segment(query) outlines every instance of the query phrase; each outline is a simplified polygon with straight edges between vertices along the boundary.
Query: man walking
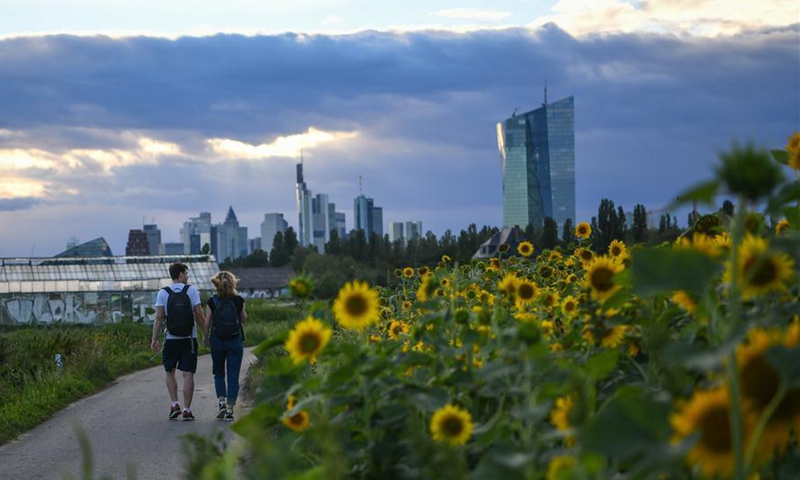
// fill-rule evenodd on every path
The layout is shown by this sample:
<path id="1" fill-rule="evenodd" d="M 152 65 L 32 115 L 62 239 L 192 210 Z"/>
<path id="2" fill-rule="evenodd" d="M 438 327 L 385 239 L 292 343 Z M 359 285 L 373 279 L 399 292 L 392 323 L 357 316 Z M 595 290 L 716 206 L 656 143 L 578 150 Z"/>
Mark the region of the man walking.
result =
<path id="1" fill-rule="evenodd" d="M 162 352 L 163 365 L 166 371 L 166 383 L 171 402 L 169 419 L 175 420 L 180 416 L 186 421 L 194 420 L 191 408 L 194 386 L 194 375 L 196 371 L 198 346 L 197 338 L 199 330 L 204 330 L 204 320 L 199 293 L 195 287 L 188 284 L 188 267 L 181 263 L 174 263 L 168 268 L 173 283 L 169 287 L 165 287 L 158 292 L 155 305 L 156 315 L 152 333 L 151 347 L 154 352 L 159 352 L 158 338 L 162 323 L 166 317 L 166 336 Z M 178 398 L 178 388 L 175 369 L 182 371 L 184 406 L 182 411 Z"/>

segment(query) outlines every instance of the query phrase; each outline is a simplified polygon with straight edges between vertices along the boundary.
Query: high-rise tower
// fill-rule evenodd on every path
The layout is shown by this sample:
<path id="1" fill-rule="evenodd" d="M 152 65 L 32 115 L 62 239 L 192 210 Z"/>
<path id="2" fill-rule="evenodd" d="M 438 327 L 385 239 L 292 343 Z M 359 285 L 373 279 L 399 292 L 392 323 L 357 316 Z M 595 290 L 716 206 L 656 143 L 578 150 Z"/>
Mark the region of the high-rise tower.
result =
<path id="1" fill-rule="evenodd" d="M 552 217 L 561 227 L 567 219 L 575 220 L 575 158 L 574 135 L 574 98 L 571 96 L 552 103 L 545 102 L 541 107 L 521 115 L 515 115 L 497 124 L 497 132 L 503 178 L 503 226 L 508 227 L 533 225 L 538 228 L 542 226 L 545 217 Z"/>

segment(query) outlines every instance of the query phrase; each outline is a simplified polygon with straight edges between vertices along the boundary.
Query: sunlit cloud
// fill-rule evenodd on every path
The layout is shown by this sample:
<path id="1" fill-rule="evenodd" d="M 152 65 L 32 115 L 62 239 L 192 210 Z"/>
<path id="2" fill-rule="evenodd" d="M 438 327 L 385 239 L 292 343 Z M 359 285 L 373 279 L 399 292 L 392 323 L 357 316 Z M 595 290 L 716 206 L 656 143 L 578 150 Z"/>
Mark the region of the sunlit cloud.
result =
<path id="1" fill-rule="evenodd" d="M 452 9 L 442 9 L 435 12 L 432 14 L 435 16 L 451 19 L 466 20 L 473 20 L 496 21 L 502 20 L 511 16 L 511 12 L 485 10 L 481 10 L 472 8 L 454 8 Z"/>
<path id="2" fill-rule="evenodd" d="M 177 144 L 155 140 L 149 138 L 143 137 L 138 142 L 141 150 L 143 153 L 153 155 L 181 155 L 180 147 Z"/>
<path id="3" fill-rule="evenodd" d="M 528 25 L 534 29 L 548 23 L 554 23 L 572 35 L 581 36 L 602 33 L 616 33 L 649 32 L 682 34 L 706 37 L 735 34 L 750 29 L 791 25 L 797 23 L 800 7 L 796 1 L 776 0 L 762 0 L 758 2 L 731 2 L 727 0 L 652 0 L 632 3 L 624 0 L 560 0 L 551 8 L 556 14 L 540 17 Z"/>
<path id="4" fill-rule="evenodd" d="M 3 179 L 0 183 L 0 199 L 35 198 L 45 197 L 46 183 L 20 176 L 13 176 L 5 172 L 0 171 Z"/>
<path id="5" fill-rule="evenodd" d="M 223 157 L 254 160 L 275 157 L 298 157 L 303 149 L 310 149 L 323 144 L 348 140 L 356 137 L 359 132 L 328 132 L 311 127 L 304 133 L 277 137 L 272 143 L 255 145 L 236 140 L 219 138 L 208 139 L 207 142 L 213 151 Z"/>

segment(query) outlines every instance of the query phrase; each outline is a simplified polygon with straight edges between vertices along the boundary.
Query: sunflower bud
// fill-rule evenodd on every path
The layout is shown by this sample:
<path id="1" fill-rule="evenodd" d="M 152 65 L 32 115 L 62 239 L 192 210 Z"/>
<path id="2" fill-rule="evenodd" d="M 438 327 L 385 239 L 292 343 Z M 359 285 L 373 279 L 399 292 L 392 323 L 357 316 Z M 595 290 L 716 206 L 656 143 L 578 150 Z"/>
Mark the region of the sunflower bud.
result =
<path id="1" fill-rule="evenodd" d="M 753 144 L 747 144 L 743 148 L 735 143 L 731 151 L 720 154 L 721 163 L 717 170 L 717 175 L 727 187 L 728 191 L 752 201 L 756 201 L 771 194 L 783 180 L 783 175 L 779 165 L 773 161 L 769 153 L 763 149 L 757 149 Z"/>

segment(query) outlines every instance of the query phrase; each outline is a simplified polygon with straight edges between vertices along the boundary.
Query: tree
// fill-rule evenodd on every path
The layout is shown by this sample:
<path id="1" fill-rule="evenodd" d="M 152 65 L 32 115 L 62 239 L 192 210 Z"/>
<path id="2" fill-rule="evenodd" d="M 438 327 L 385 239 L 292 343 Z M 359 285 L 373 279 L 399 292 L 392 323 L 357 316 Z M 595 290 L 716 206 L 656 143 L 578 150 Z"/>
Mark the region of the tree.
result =
<path id="1" fill-rule="evenodd" d="M 211 253 L 211 248 L 209 243 L 205 243 L 202 247 L 201 249 L 201 253 L 205 255 L 207 255 Z"/>
<path id="2" fill-rule="evenodd" d="M 701 217 L 700 213 L 696 210 L 691 210 L 693 211 L 688 214 L 688 221 L 687 226 L 692 227 Z"/>
<path id="3" fill-rule="evenodd" d="M 669 216 L 664 214 L 663 213 L 660 217 L 658 232 L 662 234 L 666 232 L 669 226 L 668 224 L 669 222 Z"/>
<path id="4" fill-rule="evenodd" d="M 565 220 L 562 231 L 562 240 L 565 245 L 569 245 L 571 243 L 575 240 L 574 231 L 573 220 L 569 218 Z"/>
<path id="5" fill-rule="evenodd" d="M 286 251 L 284 244 L 284 236 L 282 232 L 278 231 L 273 238 L 273 247 L 269 256 L 271 267 L 281 267 L 289 263 L 289 256 Z"/>
<path id="6" fill-rule="evenodd" d="M 633 228 L 632 231 L 634 243 L 640 243 L 646 240 L 648 231 L 647 226 L 647 215 L 645 207 L 638 203 L 634 208 Z"/>
<path id="7" fill-rule="evenodd" d="M 621 241 L 625 241 L 627 235 L 628 227 L 627 223 L 627 219 L 622 206 L 619 206 L 617 212 L 617 218 L 618 222 L 617 229 L 615 238 Z"/>
<path id="8" fill-rule="evenodd" d="M 542 248 L 553 249 L 558 243 L 558 227 L 556 221 L 550 217 L 545 217 L 543 226 L 542 241 Z"/>
<path id="9" fill-rule="evenodd" d="M 612 200 L 608 199 L 602 199 L 598 210 L 597 223 L 597 233 L 595 237 L 595 248 L 598 253 L 605 253 L 612 240 L 617 239 L 621 239 L 620 231 L 619 218 Z"/>
<path id="10" fill-rule="evenodd" d="M 325 253 L 335 255 L 341 254 L 342 248 L 340 242 L 338 231 L 334 229 L 330 231 L 329 241 L 325 245 Z"/>

